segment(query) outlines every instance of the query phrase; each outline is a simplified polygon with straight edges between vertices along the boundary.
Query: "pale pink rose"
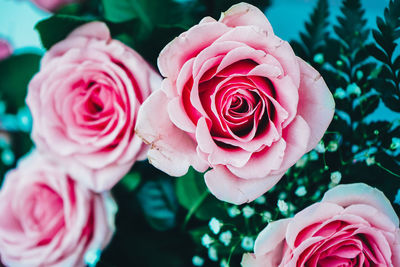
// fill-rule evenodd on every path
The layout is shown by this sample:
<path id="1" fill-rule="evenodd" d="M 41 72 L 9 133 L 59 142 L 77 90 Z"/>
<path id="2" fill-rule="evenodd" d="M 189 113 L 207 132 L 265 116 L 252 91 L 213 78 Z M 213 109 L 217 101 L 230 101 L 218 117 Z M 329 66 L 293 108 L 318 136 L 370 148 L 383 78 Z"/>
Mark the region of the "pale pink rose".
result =
<path id="1" fill-rule="evenodd" d="M 4 39 L 0 39 L 0 60 L 2 60 L 8 57 L 12 54 L 12 48 L 9 43 L 5 40 Z"/>
<path id="2" fill-rule="evenodd" d="M 257 8 L 245 3 L 239 3 L 223 13 L 218 21 L 208 17 L 176 38 L 163 49 L 158 59 L 158 66 L 164 78 L 161 90 L 156 91 L 145 101 L 139 113 L 136 131 L 151 147 L 147 157 L 154 166 L 173 176 L 183 176 L 191 165 L 198 171 L 203 172 L 212 167 L 205 175 L 206 184 L 212 193 L 219 199 L 237 204 L 251 201 L 264 193 L 277 183 L 283 175 L 301 156 L 315 147 L 325 132 L 333 116 L 334 110 L 334 102 L 331 94 L 320 74 L 308 64 L 296 56 L 288 43 L 274 35 L 272 28 L 264 14 Z"/>
<path id="3" fill-rule="evenodd" d="M 82 2 L 85 0 L 31 0 L 32 2 L 40 8 L 46 11 L 54 12 L 66 5 L 68 4 L 80 2 Z"/>
<path id="4" fill-rule="evenodd" d="M 400 238 L 399 219 L 389 201 L 382 192 L 365 184 L 359 183 L 357 184 L 340 185 L 326 192 L 322 201 L 310 206 L 296 214 L 293 218 L 279 220 L 271 223 L 260 233 L 255 242 L 254 254 L 245 254 L 242 261 L 242 266 L 247 267 L 275 266 L 284 267 L 313 267 L 322 266 L 326 267 L 351 266 L 365 267 L 369 266 L 388 267 L 400 267 Z"/>
<path id="5" fill-rule="evenodd" d="M 86 252 L 102 250 L 108 243 L 114 231 L 114 222 L 115 204 L 108 193 L 97 194 L 78 184 L 62 171 L 58 165 L 43 158 L 36 151 L 19 162 L 18 167 L 7 174 L 0 192 L 0 259 L 7 266 L 29 267 L 36 266 L 84 266 L 84 256 Z"/>
<path id="6" fill-rule="evenodd" d="M 108 190 L 127 173 L 136 160 L 146 159 L 146 148 L 134 131 L 138 109 L 145 98 L 149 96 L 151 92 L 160 86 L 161 78 L 140 55 L 119 41 L 110 39 L 110 32 L 104 23 L 92 22 L 75 29 L 66 39 L 54 45 L 43 57 L 39 73 L 35 75 L 29 85 L 27 99 L 27 103 L 32 113 L 33 121 L 32 137 L 40 151 L 50 153 L 51 157 L 59 159 L 73 178 L 84 183 L 90 188 L 96 191 Z"/>

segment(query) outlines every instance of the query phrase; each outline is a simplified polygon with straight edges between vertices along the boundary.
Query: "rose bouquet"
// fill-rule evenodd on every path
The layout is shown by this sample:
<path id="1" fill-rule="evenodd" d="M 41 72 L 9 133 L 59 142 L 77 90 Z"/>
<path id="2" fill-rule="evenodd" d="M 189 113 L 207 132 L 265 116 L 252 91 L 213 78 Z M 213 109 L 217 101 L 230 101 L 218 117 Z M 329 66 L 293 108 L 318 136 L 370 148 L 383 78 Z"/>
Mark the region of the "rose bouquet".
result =
<path id="1" fill-rule="evenodd" d="M 331 6 L 327 0 L 318 0 L 298 39 L 289 41 L 279 37 L 279 24 L 271 23 L 265 14 L 275 5 L 267 1 L 183 1 L 163 0 L 141 1 L 84 0 L 78 1 L 32 1 L 40 8 L 54 13 L 36 24 L 43 50 L 21 53 L 5 40 L 0 42 L 0 137 L 2 185 L 0 189 L 0 264 L 7 266 L 299 266 L 385 266 L 400 267 L 400 59 L 398 47 L 400 20 L 400 0 L 390 0 L 383 13 L 369 24 L 361 0 L 343 0 L 335 20 L 329 20 Z"/>

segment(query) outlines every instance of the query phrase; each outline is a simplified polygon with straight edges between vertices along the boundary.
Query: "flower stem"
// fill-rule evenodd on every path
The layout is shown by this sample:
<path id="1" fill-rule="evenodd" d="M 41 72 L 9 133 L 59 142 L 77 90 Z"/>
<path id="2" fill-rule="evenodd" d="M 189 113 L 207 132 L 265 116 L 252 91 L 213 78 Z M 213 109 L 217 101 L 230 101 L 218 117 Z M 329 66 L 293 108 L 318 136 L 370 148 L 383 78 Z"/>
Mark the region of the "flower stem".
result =
<path id="1" fill-rule="evenodd" d="M 205 190 L 202 195 L 198 198 L 194 205 L 191 207 L 186 216 L 182 226 L 182 231 L 184 231 L 189 221 L 193 215 L 200 207 L 203 203 L 209 194 L 210 194 L 208 190 Z"/>

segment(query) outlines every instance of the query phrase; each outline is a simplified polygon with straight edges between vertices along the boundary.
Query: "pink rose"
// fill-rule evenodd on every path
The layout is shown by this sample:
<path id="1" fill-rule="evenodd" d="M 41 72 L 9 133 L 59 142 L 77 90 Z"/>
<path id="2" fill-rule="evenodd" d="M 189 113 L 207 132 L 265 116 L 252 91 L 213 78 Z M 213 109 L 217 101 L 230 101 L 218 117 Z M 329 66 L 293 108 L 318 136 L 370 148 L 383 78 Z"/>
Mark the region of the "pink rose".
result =
<path id="1" fill-rule="evenodd" d="M 389 201 L 382 192 L 365 184 L 356 184 L 340 185 L 328 191 L 320 202 L 310 206 L 296 214 L 293 218 L 279 220 L 271 223 L 260 233 L 255 242 L 254 254 L 245 254 L 242 261 L 242 267 L 270 266 L 291 267 L 344 266 L 367 266 L 396 267 L 400 266 L 400 237 L 399 220 Z"/>
<path id="2" fill-rule="evenodd" d="M 66 39 L 53 46 L 42 59 L 40 72 L 30 82 L 26 101 L 32 113 L 33 121 L 32 137 L 40 151 L 50 153 L 51 157 L 61 160 L 73 177 L 97 192 L 110 188 L 116 183 L 128 172 L 136 160 L 146 159 L 146 148 L 134 131 L 138 109 L 146 97 L 160 85 L 161 78 L 140 55 L 117 40 L 112 40 L 108 29 L 104 23 L 92 22 L 75 29 Z"/>
<path id="3" fill-rule="evenodd" d="M 158 66 L 164 78 L 161 90 L 154 92 L 144 103 L 139 113 L 136 131 L 151 147 L 147 157 L 154 166 L 173 176 L 183 176 L 191 165 L 198 171 L 203 172 L 212 167 L 205 175 L 206 184 L 212 193 L 219 199 L 237 204 L 252 201 L 275 185 L 287 170 L 291 166 L 304 154 L 315 147 L 329 125 L 334 113 L 334 102 L 331 94 L 320 74 L 308 64 L 296 56 L 288 43 L 275 36 L 271 26 L 264 14 L 257 8 L 244 2 L 231 7 L 218 21 L 208 17 L 176 38 L 163 49 L 158 59 Z M 158 111 L 154 117 L 154 110 Z"/>
<path id="4" fill-rule="evenodd" d="M 32 2 L 40 8 L 46 11 L 54 12 L 58 10 L 64 6 L 68 4 L 79 2 L 83 2 L 83 0 L 32 0 Z"/>
<path id="5" fill-rule="evenodd" d="M 96 194 L 75 182 L 54 163 L 46 160 L 37 153 L 35 152 L 19 162 L 18 167 L 7 174 L 0 192 L 0 256 L 3 263 L 8 266 L 30 267 L 35 266 L 84 266 L 83 258 L 86 252 L 101 250 L 109 243 L 114 230 L 113 217 L 114 219 L 113 201 L 107 193 Z"/>
<path id="6" fill-rule="evenodd" d="M 4 39 L 0 39 L 0 60 L 2 60 L 8 57 L 12 54 L 12 48 L 9 43 L 5 40 Z"/>

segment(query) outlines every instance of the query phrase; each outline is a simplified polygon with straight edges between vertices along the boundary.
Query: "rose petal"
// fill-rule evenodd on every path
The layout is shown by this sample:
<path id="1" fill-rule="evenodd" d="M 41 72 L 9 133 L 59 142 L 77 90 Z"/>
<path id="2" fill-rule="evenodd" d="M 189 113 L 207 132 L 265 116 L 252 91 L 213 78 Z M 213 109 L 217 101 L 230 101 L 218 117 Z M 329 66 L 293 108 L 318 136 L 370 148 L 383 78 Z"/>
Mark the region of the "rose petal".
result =
<path id="1" fill-rule="evenodd" d="M 256 255 L 260 255 L 268 253 L 274 251 L 278 247 L 279 247 L 281 242 L 285 239 L 286 232 L 289 222 L 293 219 L 283 219 L 281 220 L 275 221 L 268 224 L 267 227 L 262 230 L 257 237 L 255 242 L 254 249 Z M 280 252 L 275 252 L 278 253 Z"/>
<path id="2" fill-rule="evenodd" d="M 273 29 L 265 15 L 261 11 L 261 10 L 249 4 L 245 3 L 240 3 L 232 6 L 226 11 L 221 14 L 219 21 L 230 27 L 234 27 L 248 25 L 253 25 L 258 27 L 273 34 Z"/>
<path id="3" fill-rule="evenodd" d="M 298 114 L 302 116 L 310 127 L 311 129 L 311 137 L 307 146 L 307 151 L 313 149 L 318 143 L 324 134 L 330 123 L 334 115 L 335 105 L 332 95 L 322 77 L 318 72 L 302 59 L 298 58 L 299 66 L 300 64 L 301 80 L 299 90 L 299 97 Z"/>
<path id="4" fill-rule="evenodd" d="M 237 205 L 252 201 L 260 196 L 274 186 L 281 176 L 271 176 L 266 178 L 260 179 L 248 179 L 248 180 L 239 178 L 233 174 L 223 166 L 215 166 L 212 170 L 208 171 L 204 176 L 206 184 L 209 189 L 214 196 L 223 201 L 229 202 Z"/>
<path id="5" fill-rule="evenodd" d="M 81 36 L 87 37 L 90 38 L 95 38 L 101 40 L 109 40 L 110 38 L 110 32 L 108 28 L 105 23 L 97 21 L 87 23 L 77 28 L 68 35 L 68 37 Z"/>
<path id="6" fill-rule="evenodd" d="M 223 23 L 213 22 L 208 22 L 194 26 L 186 32 L 183 33 L 168 44 L 160 53 L 158 60 L 158 66 L 162 75 L 169 78 L 173 81 L 176 81 L 180 70 L 184 63 L 191 58 L 196 56 L 201 50 L 208 46 L 224 33 L 228 31 L 228 29 Z"/>
<path id="7" fill-rule="evenodd" d="M 282 163 L 284 157 L 284 153 L 286 146 L 284 139 L 280 139 L 271 145 L 271 147 L 265 147 L 262 151 L 258 152 L 252 153 L 251 157 L 245 165 L 241 167 L 237 167 L 230 165 L 226 166 L 233 174 L 244 179 L 262 178 L 266 178 L 270 175 L 271 171 L 279 169 Z M 277 173 L 271 176 L 273 177 L 278 176 L 282 177 L 283 173 L 279 174 Z"/>
<path id="8" fill-rule="evenodd" d="M 307 144 L 310 137 L 310 128 L 301 116 L 296 116 L 290 125 L 285 128 L 283 134 L 283 138 L 286 142 L 286 149 L 284 154 L 284 158 L 282 164 L 277 172 L 284 172 L 299 160 L 307 151 Z"/>
<path id="9" fill-rule="evenodd" d="M 326 192 L 321 202 L 334 203 L 341 206 L 346 207 L 350 205 L 360 204 L 364 204 L 372 206 L 379 210 L 388 216 L 397 227 L 399 226 L 399 219 L 396 214 L 390 202 L 383 193 L 379 190 L 363 183 L 353 183 L 355 184 L 339 185 L 330 190 Z"/>
<path id="10" fill-rule="evenodd" d="M 182 176 L 187 172 L 190 165 L 200 172 L 204 172 L 208 167 L 207 163 L 202 161 L 197 155 L 195 142 L 183 131 L 177 128 L 169 119 L 167 108 L 168 99 L 163 91 L 160 90 L 153 93 L 150 97 L 146 99 L 138 113 L 136 128 L 136 132 L 146 143 L 151 145 L 148 155 L 150 163 L 172 176 Z M 158 113 L 158 116 L 153 116 L 155 109 Z"/>

